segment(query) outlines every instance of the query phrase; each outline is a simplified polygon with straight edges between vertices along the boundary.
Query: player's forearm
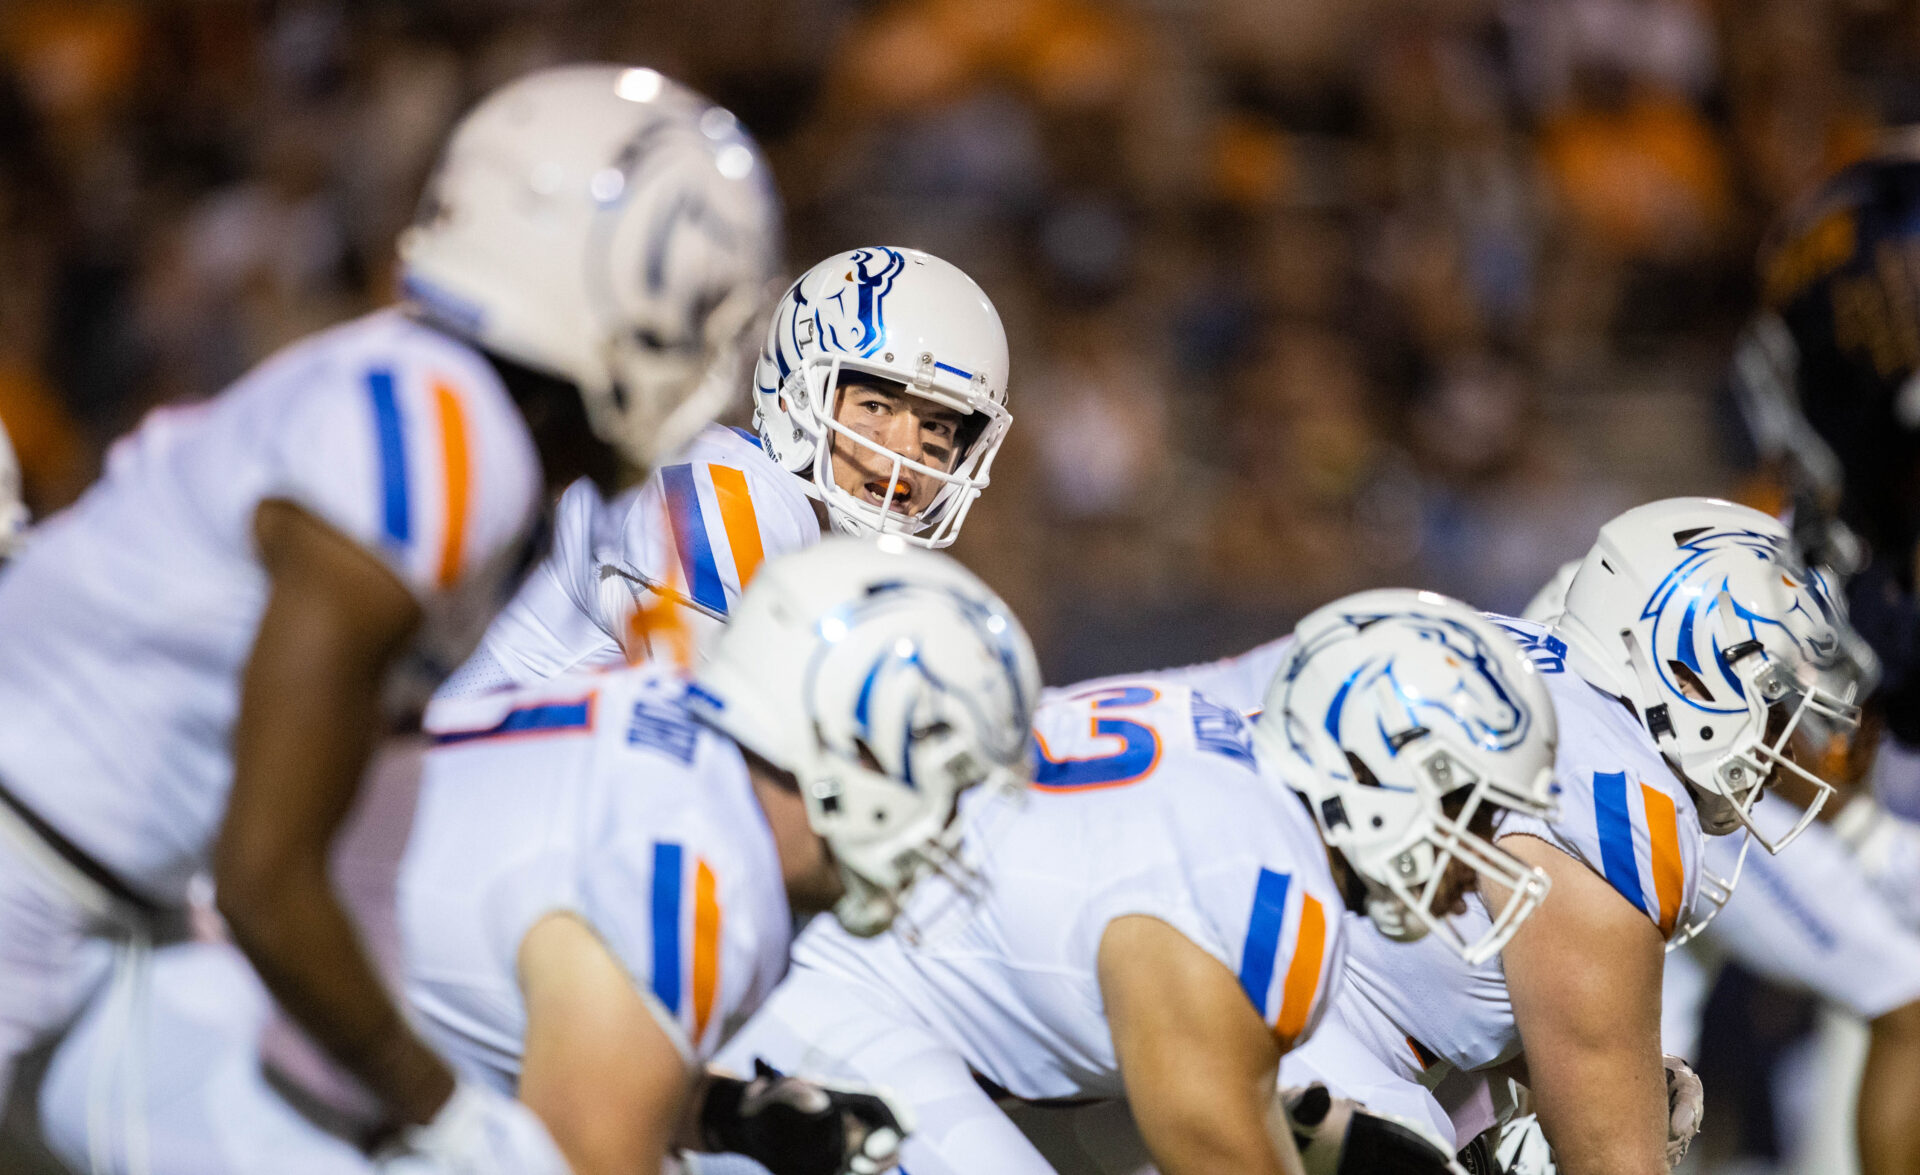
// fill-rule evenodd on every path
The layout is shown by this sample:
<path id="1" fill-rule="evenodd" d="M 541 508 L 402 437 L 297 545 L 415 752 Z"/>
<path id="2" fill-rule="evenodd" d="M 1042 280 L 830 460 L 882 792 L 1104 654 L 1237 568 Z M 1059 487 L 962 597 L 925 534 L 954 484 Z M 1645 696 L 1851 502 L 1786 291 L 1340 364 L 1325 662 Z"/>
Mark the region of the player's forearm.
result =
<path id="1" fill-rule="evenodd" d="M 322 1048 L 384 1103 L 400 1122 L 426 1123 L 451 1093 L 454 1080 L 447 1066 L 416 1038 L 391 1000 L 361 945 L 353 925 L 330 888 L 322 861 L 288 864 L 261 876 L 224 878 L 219 890 L 221 908 L 234 937 L 281 1006 Z"/>
<path id="2" fill-rule="evenodd" d="M 1262 1090 L 1234 1091 L 1232 1096 L 1195 1098 L 1150 1105 L 1135 1100 L 1133 1108 L 1156 1166 L 1165 1175 L 1205 1175 L 1220 1171 L 1248 1172 L 1254 1175 L 1297 1175 L 1299 1164 L 1288 1129 L 1270 1127 L 1268 1110 L 1274 1103 L 1271 1082 Z M 1274 1120 L 1284 1123 L 1284 1115 L 1274 1115 Z"/>
<path id="3" fill-rule="evenodd" d="M 708 1098 L 718 1074 L 708 1068 L 697 1073 L 692 1077 L 684 1109 L 677 1122 L 671 1145 L 674 1150 L 700 1152 L 709 1149 L 702 1124 Z"/>
<path id="4" fill-rule="evenodd" d="M 1667 1124 L 1664 1073 L 1657 1052 L 1643 1064 L 1625 1064 L 1618 1057 L 1588 1066 L 1566 1065 L 1563 1072 L 1541 1072 L 1542 1066 L 1535 1062 L 1533 1093 L 1543 1132 L 1554 1149 L 1557 1170 L 1564 1175 L 1667 1175 L 1666 1148 Z M 1589 1076 L 1584 1079 L 1570 1075 L 1583 1069 Z"/>
<path id="5" fill-rule="evenodd" d="M 1868 1054 L 1860 1085 L 1857 1114 L 1858 1140 L 1862 1175 L 1920 1175 L 1920 1117 L 1913 1110 L 1920 1097 L 1920 1002 L 1889 1012 L 1872 1022 Z"/>
<path id="6" fill-rule="evenodd" d="M 334 835 L 351 809 L 382 721 L 378 697 L 388 672 L 421 620 L 413 597 L 376 558 L 298 507 L 270 500 L 255 513 L 256 541 L 273 586 L 243 677 L 234 737 L 234 781 L 213 862 L 218 900 L 237 941 L 288 1014 L 403 1122 L 425 1123 L 453 1091 L 452 1074 L 409 1030 L 380 981 L 328 879 L 327 860 Z"/>

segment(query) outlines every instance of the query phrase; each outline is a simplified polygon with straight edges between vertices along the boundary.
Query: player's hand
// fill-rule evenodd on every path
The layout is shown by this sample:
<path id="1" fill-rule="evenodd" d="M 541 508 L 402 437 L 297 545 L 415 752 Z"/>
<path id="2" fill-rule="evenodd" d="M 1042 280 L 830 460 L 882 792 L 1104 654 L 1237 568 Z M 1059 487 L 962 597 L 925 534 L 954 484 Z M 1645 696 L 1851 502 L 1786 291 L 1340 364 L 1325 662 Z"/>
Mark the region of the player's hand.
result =
<path id="1" fill-rule="evenodd" d="M 909 1114 L 876 1092 L 829 1086 L 787 1075 L 756 1058 L 756 1076 L 749 1081 L 717 1076 L 713 1081 L 701 1116 L 702 1132 L 710 1150 L 746 1155 L 777 1175 L 879 1175 L 897 1165 L 899 1146 L 910 1129 Z"/>
<path id="2" fill-rule="evenodd" d="M 1334 1097 L 1319 1083 L 1300 1088 L 1282 1089 L 1279 1099 L 1307 1175 L 1439 1175 L 1461 1171 L 1446 1147 L 1414 1124 L 1372 1111 L 1352 1099 Z"/>
<path id="3" fill-rule="evenodd" d="M 1555 1175 L 1556 1169 L 1551 1149 L 1542 1132 L 1536 1115 L 1530 1113 L 1517 1116 L 1501 1126 L 1495 1156 L 1500 1170 L 1510 1175 Z"/>
<path id="4" fill-rule="evenodd" d="M 1663 1056 L 1669 1109 L 1668 1137 L 1666 1155 L 1669 1166 L 1677 1165 L 1686 1154 L 1692 1140 L 1700 1128 L 1704 1111 L 1704 1093 L 1701 1081 L 1682 1058 L 1669 1054 Z"/>
<path id="5" fill-rule="evenodd" d="M 522 1103 L 490 1089 L 463 1081 L 429 1123 L 404 1129 L 395 1141 L 375 1156 L 375 1168 L 383 1175 L 571 1175 L 570 1167 L 539 1118 Z"/>

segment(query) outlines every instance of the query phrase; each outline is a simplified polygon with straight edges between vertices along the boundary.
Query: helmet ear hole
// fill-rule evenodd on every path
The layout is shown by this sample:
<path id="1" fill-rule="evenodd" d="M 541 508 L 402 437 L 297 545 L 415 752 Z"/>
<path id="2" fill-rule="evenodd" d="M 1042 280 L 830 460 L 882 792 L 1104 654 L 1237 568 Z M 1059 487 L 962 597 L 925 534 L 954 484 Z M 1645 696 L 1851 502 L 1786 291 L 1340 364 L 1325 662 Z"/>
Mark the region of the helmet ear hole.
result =
<path id="1" fill-rule="evenodd" d="M 887 774 L 878 757 L 864 739 L 855 738 L 854 742 L 860 764 L 868 770 L 881 774 Z"/>
<path id="2" fill-rule="evenodd" d="M 1378 788 L 1382 786 L 1374 772 L 1355 754 L 1347 749 L 1345 756 L 1354 775 L 1356 782 L 1363 786 Z"/>
<path id="3" fill-rule="evenodd" d="M 1682 691 L 1696 700 L 1713 703 L 1715 699 L 1713 693 L 1690 667 L 1676 659 L 1670 659 L 1667 663 L 1670 672 L 1681 687 Z"/>

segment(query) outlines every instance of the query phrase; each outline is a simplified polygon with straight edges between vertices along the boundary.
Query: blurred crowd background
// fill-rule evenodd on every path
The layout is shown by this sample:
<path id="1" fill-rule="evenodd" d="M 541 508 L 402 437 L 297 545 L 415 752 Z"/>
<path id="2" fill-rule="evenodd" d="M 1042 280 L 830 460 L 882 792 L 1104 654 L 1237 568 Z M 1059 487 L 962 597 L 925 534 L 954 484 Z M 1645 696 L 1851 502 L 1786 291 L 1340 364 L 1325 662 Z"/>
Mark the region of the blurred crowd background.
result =
<path id="1" fill-rule="evenodd" d="M 1774 213 L 1919 105 L 1920 6 L 1901 0 L 509 0 L 6 0 L 0 7 L 0 410 L 22 449 L 35 506 L 57 507 L 85 486 L 107 442 L 153 403 L 208 395 L 279 344 L 390 298 L 392 248 L 445 128 L 478 93 L 532 66 L 582 57 L 653 64 L 731 106 L 767 147 L 791 211 L 790 265 L 864 243 L 916 244 L 952 259 L 978 277 L 1005 317 L 1013 345 L 1014 434 L 959 549 L 1030 621 L 1052 681 L 1233 651 L 1339 592 L 1380 583 L 1422 584 L 1513 610 L 1615 510 L 1656 493 L 1729 490 L 1739 461 L 1719 385 L 1731 338 L 1752 303 L 1752 255 Z"/>
<path id="2" fill-rule="evenodd" d="M 1014 432 L 956 552 L 1005 592 L 1035 633 L 1051 681 L 1220 655 L 1280 633 L 1304 610 L 1355 587 L 1393 583 L 1435 587 L 1512 611 L 1613 512 L 1654 495 L 1739 491 L 1744 446 L 1721 385 L 1731 341 L 1754 303 L 1753 254 L 1775 214 L 1920 108 L 1920 3 L 1906 0 L 124 0 L 0 1 L 0 411 L 21 450 L 33 505 L 52 510 L 85 488 L 110 441 L 156 403 L 207 396 L 281 343 L 390 299 L 391 251 L 444 131 L 474 97 L 522 70 L 567 59 L 652 64 L 731 107 L 765 145 L 790 208 L 790 269 L 842 248 L 879 243 L 922 246 L 967 268 L 996 301 L 1012 338 Z M 1794 1039 L 1806 1013 L 1747 994 L 1735 1043 Z M 1764 1114 L 1725 1145 L 1761 1157 L 1784 1146 Z"/>

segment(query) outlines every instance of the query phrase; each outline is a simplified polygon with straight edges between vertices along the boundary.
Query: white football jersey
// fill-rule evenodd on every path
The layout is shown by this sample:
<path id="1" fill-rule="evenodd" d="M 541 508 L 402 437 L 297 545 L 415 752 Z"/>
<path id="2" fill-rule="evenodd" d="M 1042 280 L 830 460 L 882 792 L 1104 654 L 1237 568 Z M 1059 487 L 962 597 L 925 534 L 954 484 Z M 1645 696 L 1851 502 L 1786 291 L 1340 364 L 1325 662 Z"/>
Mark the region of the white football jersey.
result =
<path id="1" fill-rule="evenodd" d="M 527 684 L 569 671 L 647 659 L 644 633 L 636 637 L 630 626 L 641 601 L 655 594 L 648 585 L 662 585 L 697 606 L 678 606 L 674 622 L 685 625 L 696 645 L 712 637 L 762 562 L 818 543 L 821 529 L 805 481 L 774 464 L 749 432 L 711 424 L 644 484 L 606 503 L 584 478 L 567 489 L 555 513 L 550 554 L 494 622 L 473 657 L 443 686 L 440 697 L 463 696 L 511 684 Z"/>
<path id="2" fill-rule="evenodd" d="M 1316 826 L 1296 795 L 1257 765 L 1249 727 L 1236 711 L 1182 687 L 1138 682 L 1100 687 L 1044 704 L 1036 714 L 1037 779 L 1017 811 L 974 794 L 962 802 L 971 821 L 963 857 L 984 879 L 984 894 L 964 922 L 942 923 L 936 914 L 954 899 L 941 878 L 928 878 L 915 888 L 905 917 L 931 928 L 916 945 L 896 933 L 860 941 L 828 919 L 817 919 L 795 946 L 795 968 L 842 978 L 861 988 L 885 992 L 989 1080 L 1022 1099 L 1113 1097 L 1123 1092 L 1097 976 L 1097 955 L 1105 927 L 1120 916 L 1147 915 L 1164 921 L 1227 966 L 1286 1049 L 1307 1037 L 1321 1018 L 1343 958 L 1342 906 Z"/>
<path id="3" fill-rule="evenodd" d="M 210 402 L 157 411 L 111 451 L 103 477 L 74 507 L 48 520 L 0 576 L 0 779 L 57 829 L 151 899 L 180 902 L 222 818 L 232 778 L 231 746 L 242 674 L 266 605 L 270 583 L 255 554 L 255 508 L 272 498 L 292 501 L 375 554 L 420 598 L 424 624 L 388 695 L 391 713 L 406 714 L 466 655 L 529 557 L 527 538 L 539 504 L 542 473 L 523 419 L 483 355 L 390 309 L 344 324 L 281 351 Z"/>
<path id="4" fill-rule="evenodd" d="M 773 837 L 735 744 L 692 719 L 680 705 L 685 683 L 668 668 L 642 667 L 558 678 L 536 687 L 434 703 L 435 748 L 427 754 L 415 823 L 400 874 L 398 900 L 408 1000 L 436 1045 L 463 1068 L 511 1092 L 519 1072 L 527 1016 L 516 975 L 517 951 L 527 932 L 546 914 L 569 910 L 590 925 L 624 966 L 688 1061 L 705 1059 L 769 993 L 785 969 L 792 921 Z"/>
<path id="5" fill-rule="evenodd" d="M 1506 812 L 1497 836 L 1531 835 L 1555 846 L 1589 867 L 1668 936 L 1689 917 L 1696 899 L 1704 841 L 1689 793 L 1658 754 L 1651 738 L 1620 700 L 1595 688 L 1565 666 L 1565 647 L 1541 624 L 1496 617 L 1528 649 L 1554 702 L 1559 734 L 1555 771 L 1558 813 L 1551 821 Z M 1375 933 L 1350 934 L 1348 983 L 1341 997 L 1364 1001 L 1363 1007 L 1343 1008 L 1343 1017 L 1380 1055 L 1393 1059 L 1411 1075 L 1437 1081 L 1436 1061 L 1471 1070 L 1512 1058 L 1522 1050 L 1499 958 L 1474 967 L 1432 937 L 1410 944 L 1394 943 Z M 1487 914 L 1477 898 L 1470 898 L 1464 933 L 1470 940 L 1487 930 Z"/>

